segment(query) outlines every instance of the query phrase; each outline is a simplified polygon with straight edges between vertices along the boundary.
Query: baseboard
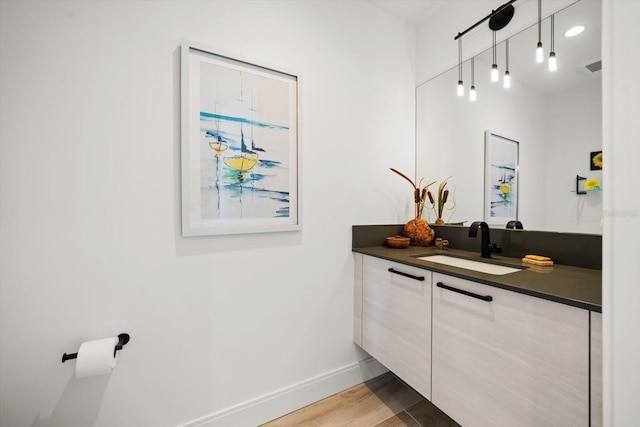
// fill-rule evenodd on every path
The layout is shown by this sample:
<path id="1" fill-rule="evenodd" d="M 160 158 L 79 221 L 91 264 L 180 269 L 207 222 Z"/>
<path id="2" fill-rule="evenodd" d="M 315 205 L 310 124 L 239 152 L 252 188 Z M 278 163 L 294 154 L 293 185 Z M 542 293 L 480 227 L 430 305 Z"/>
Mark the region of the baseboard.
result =
<path id="1" fill-rule="evenodd" d="M 239 427 L 254 427 L 272 420 L 349 388 L 385 373 L 387 369 L 372 357 L 360 361 L 268 394 L 209 415 L 182 425 L 179 427 L 226 427 L 230 426 Z"/>

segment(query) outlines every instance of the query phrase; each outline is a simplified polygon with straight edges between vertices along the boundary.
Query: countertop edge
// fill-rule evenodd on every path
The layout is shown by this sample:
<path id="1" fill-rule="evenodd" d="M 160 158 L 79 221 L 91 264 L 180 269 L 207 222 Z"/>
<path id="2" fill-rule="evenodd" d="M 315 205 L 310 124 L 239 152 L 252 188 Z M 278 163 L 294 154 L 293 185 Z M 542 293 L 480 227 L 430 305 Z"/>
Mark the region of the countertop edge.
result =
<path id="1" fill-rule="evenodd" d="M 438 273 L 444 274 L 503 289 L 595 312 L 602 313 L 602 305 L 588 298 L 573 298 L 562 293 L 563 287 L 559 286 L 557 292 L 546 292 L 524 284 L 522 280 L 512 280 L 505 276 L 497 276 L 493 279 L 490 275 L 469 270 L 445 265 L 437 265 L 433 263 L 416 259 L 419 256 L 429 254 L 443 254 L 443 251 L 438 251 L 434 248 L 424 247 L 412 247 L 405 249 L 393 249 L 383 246 L 352 248 L 352 252 L 375 257 Z M 553 266 L 557 269 L 583 274 L 591 287 L 596 286 L 595 281 L 599 279 L 600 289 L 600 300 L 601 298 L 601 271 L 569 266 Z M 502 264 L 521 265 L 518 260 L 501 257 L 495 260 Z M 450 253 L 453 257 L 457 255 L 468 259 L 470 254 L 458 250 L 451 250 Z M 517 273 L 521 275 L 530 273 L 528 271 Z"/>

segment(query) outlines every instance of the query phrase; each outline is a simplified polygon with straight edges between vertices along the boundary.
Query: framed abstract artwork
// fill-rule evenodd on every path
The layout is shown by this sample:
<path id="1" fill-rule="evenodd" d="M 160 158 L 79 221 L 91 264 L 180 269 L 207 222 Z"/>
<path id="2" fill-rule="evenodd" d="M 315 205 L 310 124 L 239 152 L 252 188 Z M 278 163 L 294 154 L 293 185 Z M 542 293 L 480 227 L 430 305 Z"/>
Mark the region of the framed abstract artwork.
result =
<path id="1" fill-rule="evenodd" d="M 519 146 L 518 142 L 487 130 L 485 134 L 485 167 L 484 190 L 484 221 L 491 225 L 504 227 L 508 221 L 518 220 L 518 190 Z"/>
<path id="2" fill-rule="evenodd" d="M 298 78 L 295 74 L 216 52 L 209 48 L 192 43 L 183 42 L 181 56 L 181 127 L 182 235 L 188 236 L 287 231 L 301 230 L 299 210 Z"/>

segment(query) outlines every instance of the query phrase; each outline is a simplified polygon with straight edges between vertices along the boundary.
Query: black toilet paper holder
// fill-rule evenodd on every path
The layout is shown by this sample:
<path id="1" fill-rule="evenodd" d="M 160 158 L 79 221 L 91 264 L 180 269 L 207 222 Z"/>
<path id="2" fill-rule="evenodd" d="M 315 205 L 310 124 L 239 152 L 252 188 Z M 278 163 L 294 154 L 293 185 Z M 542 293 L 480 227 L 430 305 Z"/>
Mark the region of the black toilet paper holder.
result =
<path id="1" fill-rule="evenodd" d="M 118 335 L 119 340 L 117 344 L 114 349 L 114 358 L 116 354 L 117 350 L 122 350 L 124 345 L 125 345 L 129 342 L 130 338 L 129 334 L 125 333 L 122 333 Z M 78 353 L 74 353 L 70 354 L 64 353 L 62 357 L 62 363 L 63 363 L 68 360 L 72 359 L 76 359 L 78 357 Z"/>

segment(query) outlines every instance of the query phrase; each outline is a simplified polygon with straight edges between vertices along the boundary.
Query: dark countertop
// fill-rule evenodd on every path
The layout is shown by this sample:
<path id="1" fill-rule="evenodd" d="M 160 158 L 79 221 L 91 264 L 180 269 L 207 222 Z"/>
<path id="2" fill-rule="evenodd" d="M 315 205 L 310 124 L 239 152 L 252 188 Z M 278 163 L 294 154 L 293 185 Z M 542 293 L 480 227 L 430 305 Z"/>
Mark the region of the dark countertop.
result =
<path id="1" fill-rule="evenodd" d="M 479 253 L 456 249 L 440 250 L 433 246 L 425 247 L 411 246 L 405 249 L 396 249 L 385 246 L 374 246 L 370 247 L 353 248 L 353 252 L 364 254 L 465 279 L 508 290 L 597 312 L 602 312 L 602 275 L 600 270 L 569 266 L 556 264 L 549 267 L 539 267 L 523 263 L 520 258 L 511 258 L 493 254 L 491 260 L 484 260 L 480 257 Z M 520 267 L 525 267 L 523 271 L 502 275 L 492 275 L 418 259 L 416 256 L 445 255 L 485 262 Z"/>

